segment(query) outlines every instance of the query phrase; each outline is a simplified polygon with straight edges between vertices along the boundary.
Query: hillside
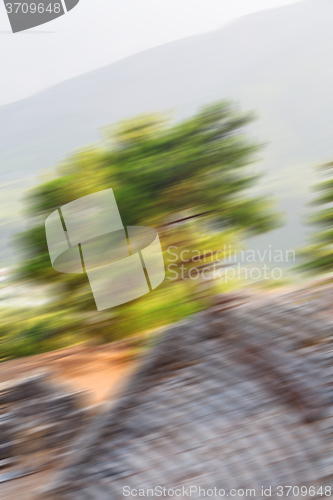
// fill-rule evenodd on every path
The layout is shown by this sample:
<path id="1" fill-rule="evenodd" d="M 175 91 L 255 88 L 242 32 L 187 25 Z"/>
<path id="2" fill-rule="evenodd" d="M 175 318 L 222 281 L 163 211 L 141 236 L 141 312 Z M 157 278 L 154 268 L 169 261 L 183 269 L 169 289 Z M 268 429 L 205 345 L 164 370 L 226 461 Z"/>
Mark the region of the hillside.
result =
<path id="1" fill-rule="evenodd" d="M 9 235 L 21 226 L 19 210 L 23 207 L 18 203 L 25 189 L 35 182 L 38 171 L 52 167 L 74 149 L 84 146 L 97 140 L 99 127 L 139 113 L 150 111 L 177 110 L 177 119 L 193 114 L 202 104 L 226 98 L 239 101 L 244 110 L 256 109 L 259 119 L 251 128 L 252 135 L 261 142 L 269 143 L 263 153 L 263 159 L 258 165 L 258 169 L 269 172 L 261 187 L 277 196 L 288 215 L 288 224 L 285 228 L 265 237 L 263 244 L 271 243 L 280 248 L 297 246 L 303 241 L 303 230 L 300 224 L 300 211 L 307 199 L 307 190 L 313 179 L 310 167 L 333 157 L 332 133 L 333 127 L 333 69 L 331 63 L 333 56 L 333 37 L 331 33 L 333 18 L 333 4 L 327 0 L 309 0 L 296 4 L 247 16 L 218 31 L 188 38 L 141 53 L 111 65 L 57 85 L 28 99 L 0 108 L 1 138 L 0 156 L 2 189 L 1 208 L 1 256 L 9 255 L 6 247 Z"/>

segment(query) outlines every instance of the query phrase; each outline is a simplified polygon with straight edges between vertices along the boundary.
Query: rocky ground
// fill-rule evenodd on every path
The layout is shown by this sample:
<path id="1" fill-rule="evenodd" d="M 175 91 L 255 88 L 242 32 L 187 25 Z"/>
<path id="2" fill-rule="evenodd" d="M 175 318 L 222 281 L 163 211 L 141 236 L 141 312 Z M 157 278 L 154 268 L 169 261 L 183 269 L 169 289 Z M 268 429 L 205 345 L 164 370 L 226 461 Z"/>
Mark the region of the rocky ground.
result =
<path id="1" fill-rule="evenodd" d="M 211 308 L 166 329 L 156 346 L 150 351 L 143 347 L 142 338 L 106 346 L 81 346 L 0 364 L 0 500 L 36 500 L 40 490 L 46 499 L 69 500 L 120 498 L 123 484 L 140 485 L 191 483 L 202 485 L 242 486 L 288 484 L 301 485 L 309 482 L 333 486 L 333 426 L 332 421 L 333 389 L 333 287 L 329 285 L 299 289 L 216 297 Z"/>
<path id="2" fill-rule="evenodd" d="M 294 486 L 292 498 L 297 498 L 302 487 L 302 498 L 309 499 L 325 490 L 324 496 L 333 496 L 333 345 L 332 286 L 317 289 L 290 290 L 284 293 L 228 295 L 217 296 L 213 306 L 166 328 L 158 343 L 148 355 L 120 398 L 87 426 L 82 437 L 74 442 L 65 464 L 46 489 L 43 500 L 122 500 L 125 486 L 134 492 L 129 498 L 136 498 L 137 492 L 160 486 L 179 492 L 192 486 L 197 489 L 191 498 L 210 498 L 214 487 L 239 500 L 244 497 L 244 488 L 254 490 L 256 498 L 265 498 L 261 490 L 272 488 L 271 498 L 280 498 L 279 485 Z M 186 491 L 177 498 L 188 498 Z M 232 490 L 240 491 L 235 497 Z"/>

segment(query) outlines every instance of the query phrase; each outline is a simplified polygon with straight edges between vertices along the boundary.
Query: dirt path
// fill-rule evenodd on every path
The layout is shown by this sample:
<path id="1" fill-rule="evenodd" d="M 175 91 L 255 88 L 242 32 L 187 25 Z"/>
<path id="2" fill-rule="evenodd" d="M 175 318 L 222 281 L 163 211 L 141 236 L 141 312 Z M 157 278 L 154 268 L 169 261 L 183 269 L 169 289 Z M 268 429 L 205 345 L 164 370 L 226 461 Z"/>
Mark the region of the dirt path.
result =
<path id="1" fill-rule="evenodd" d="M 21 359 L 10 361 L 0 364 L 0 383 L 29 375 L 36 372 L 43 371 L 48 372 L 53 380 L 70 384 L 74 389 L 87 391 L 90 404 L 100 403 L 107 398 L 112 398 L 116 396 L 121 388 L 122 384 L 135 366 L 136 351 L 124 343 L 118 343 L 99 347 L 79 346 Z"/>

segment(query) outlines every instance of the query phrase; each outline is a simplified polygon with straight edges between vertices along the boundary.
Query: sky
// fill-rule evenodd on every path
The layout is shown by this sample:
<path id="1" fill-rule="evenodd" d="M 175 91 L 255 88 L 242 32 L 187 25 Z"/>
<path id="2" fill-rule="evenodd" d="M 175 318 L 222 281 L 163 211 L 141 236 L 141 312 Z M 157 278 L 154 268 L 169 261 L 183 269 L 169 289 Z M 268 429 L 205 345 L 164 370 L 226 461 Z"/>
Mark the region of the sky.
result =
<path id="1" fill-rule="evenodd" d="M 265 9 L 278 7 L 296 2 L 292 0 L 167 0 L 163 2 L 159 0 L 81 0 L 75 8 L 65 15 L 49 23 L 25 32 L 12 35 L 4 4 L 0 1 L 0 106 L 28 97 L 52 85 L 106 65 L 141 51 L 182 38 L 214 30 L 242 16 Z"/>

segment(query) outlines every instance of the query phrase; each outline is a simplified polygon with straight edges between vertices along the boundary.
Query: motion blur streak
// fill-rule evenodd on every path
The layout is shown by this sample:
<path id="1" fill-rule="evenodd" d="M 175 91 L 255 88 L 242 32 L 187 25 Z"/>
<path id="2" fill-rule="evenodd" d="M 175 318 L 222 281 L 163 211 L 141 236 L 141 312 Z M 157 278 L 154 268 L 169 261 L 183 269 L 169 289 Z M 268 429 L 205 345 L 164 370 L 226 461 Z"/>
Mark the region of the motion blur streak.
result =
<path id="1" fill-rule="evenodd" d="M 53 88 L 30 99 L 0 108 L 1 136 L 0 162 L 2 166 L 0 304 L 0 499 L 98 500 L 123 498 L 123 488 L 139 489 L 194 487 L 194 496 L 216 489 L 240 499 L 247 489 L 256 491 L 254 498 L 288 496 L 284 485 L 290 485 L 292 497 L 330 497 L 332 472 L 332 326 L 333 218 L 332 115 L 333 2 L 327 0 L 306 1 L 247 17 L 221 30 L 154 49 Z M 96 205 L 103 206 L 103 194 L 110 194 L 104 216 L 89 201 L 101 197 Z M 15 232 L 14 245 L 8 253 L 5 242 Z M 36 180 L 36 172 L 43 167 L 43 175 Z M 18 205 L 23 214 L 18 222 Z"/>

